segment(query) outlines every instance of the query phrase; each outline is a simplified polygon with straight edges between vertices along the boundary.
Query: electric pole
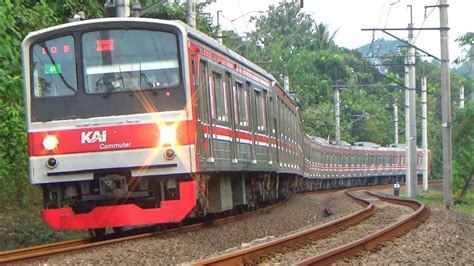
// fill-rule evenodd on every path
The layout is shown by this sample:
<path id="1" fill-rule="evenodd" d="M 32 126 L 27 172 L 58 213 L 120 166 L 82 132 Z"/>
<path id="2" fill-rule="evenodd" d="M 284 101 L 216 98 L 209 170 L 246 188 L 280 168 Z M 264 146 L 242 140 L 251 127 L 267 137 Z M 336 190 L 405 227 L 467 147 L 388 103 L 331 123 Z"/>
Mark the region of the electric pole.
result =
<path id="1" fill-rule="evenodd" d="M 417 160 L 416 129 L 416 87 L 415 64 L 415 48 L 412 46 L 410 46 L 409 51 L 408 63 L 409 73 L 409 120 L 409 145 L 410 159 L 409 163 L 410 173 L 410 183 L 408 184 L 408 188 L 407 193 L 409 197 L 415 197 L 417 194 Z M 408 42 L 412 45 L 414 44 L 413 31 L 412 11 L 412 7 L 413 6 L 409 5 L 410 11 L 410 23 L 408 26 Z"/>
<path id="2" fill-rule="evenodd" d="M 459 108 L 462 109 L 464 108 L 464 99 L 465 101 L 464 92 L 464 86 L 461 86 L 460 89 L 460 103 Z"/>
<path id="3" fill-rule="evenodd" d="M 404 77 L 405 97 L 405 151 L 406 149 L 405 156 L 405 172 L 406 181 L 405 179 L 406 189 L 408 190 L 410 186 L 411 182 L 411 167 L 409 167 L 410 157 L 410 144 L 409 146 L 410 132 L 409 126 L 410 124 L 410 120 L 409 105 L 410 107 L 409 98 L 409 76 L 408 57 L 405 57 Z"/>
<path id="4" fill-rule="evenodd" d="M 129 17 L 130 15 L 130 0 L 116 0 L 116 17 Z"/>
<path id="5" fill-rule="evenodd" d="M 194 0 L 187 0 L 187 8 L 186 23 L 193 28 L 196 28 L 196 19 L 195 4 Z"/>
<path id="6" fill-rule="evenodd" d="M 422 163 L 423 183 L 423 191 L 428 191 L 428 150 L 427 127 L 427 79 L 424 75 L 421 82 L 421 97 L 422 113 L 421 117 L 422 121 Z"/>
<path id="7" fill-rule="evenodd" d="M 398 109 L 398 102 L 396 98 L 394 103 L 393 103 L 394 121 L 394 143 L 397 144 L 398 144 L 399 141 L 398 134 L 399 129 L 398 128 Z"/>
<path id="8" fill-rule="evenodd" d="M 335 115 L 335 136 L 336 144 L 339 144 L 340 142 L 340 105 L 339 92 L 339 88 L 336 84 L 336 86 L 334 89 L 334 97 Z"/>
<path id="9" fill-rule="evenodd" d="M 439 4 L 440 12 L 440 23 L 441 67 L 441 93 L 442 115 L 442 134 L 443 166 L 443 195 L 444 205 L 449 209 L 452 205 L 452 147 L 451 124 L 451 105 L 449 60 L 448 15 L 447 9 L 448 7 L 447 0 L 440 0 Z"/>
<path id="10" fill-rule="evenodd" d="M 220 22 L 220 13 L 222 13 L 222 10 L 218 10 L 217 13 L 217 39 L 221 44 L 223 43 L 223 39 L 221 27 Z"/>

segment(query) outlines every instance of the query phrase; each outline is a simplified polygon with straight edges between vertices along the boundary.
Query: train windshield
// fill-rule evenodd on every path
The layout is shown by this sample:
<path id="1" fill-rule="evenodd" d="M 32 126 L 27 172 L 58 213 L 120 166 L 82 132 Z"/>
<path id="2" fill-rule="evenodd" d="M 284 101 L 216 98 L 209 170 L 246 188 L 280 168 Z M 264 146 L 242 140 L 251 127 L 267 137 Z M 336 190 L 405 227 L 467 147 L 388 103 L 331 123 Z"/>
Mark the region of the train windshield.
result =
<path id="1" fill-rule="evenodd" d="M 115 29 L 111 30 L 103 30 L 84 33 L 82 39 L 84 73 L 86 94 L 106 94 L 125 91 L 127 92 L 139 90 L 158 90 L 178 87 L 181 82 L 179 72 L 178 49 L 177 38 L 175 34 L 166 32 L 132 29 Z"/>
<path id="2" fill-rule="evenodd" d="M 160 26 L 154 30 L 150 29 L 150 25 L 146 24 L 147 28 L 141 28 L 141 24 L 128 28 L 98 28 L 85 31 L 79 30 L 57 36 L 47 39 L 41 39 L 31 47 L 31 98 L 31 122 L 42 122 L 55 120 L 78 119 L 182 110 L 186 104 L 186 95 L 182 57 L 182 44 L 179 31 L 172 26 L 163 31 Z"/>

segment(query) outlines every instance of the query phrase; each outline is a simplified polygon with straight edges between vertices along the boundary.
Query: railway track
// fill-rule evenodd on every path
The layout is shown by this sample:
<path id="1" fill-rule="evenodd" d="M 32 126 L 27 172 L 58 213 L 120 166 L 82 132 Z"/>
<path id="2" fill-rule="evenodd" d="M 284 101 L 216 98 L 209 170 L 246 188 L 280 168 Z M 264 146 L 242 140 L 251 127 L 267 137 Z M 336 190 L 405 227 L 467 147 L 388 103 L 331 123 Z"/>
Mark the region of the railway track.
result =
<path id="1" fill-rule="evenodd" d="M 198 230 L 211 224 L 222 224 L 232 220 L 237 220 L 248 216 L 260 214 L 271 210 L 279 205 L 277 204 L 269 207 L 260 209 L 255 212 L 250 212 L 236 216 L 223 218 L 196 224 L 183 226 L 163 231 L 156 231 L 156 227 L 151 227 L 148 233 L 142 229 L 129 231 L 119 234 L 108 235 L 104 238 L 87 238 L 60 242 L 8 251 L 0 252 L 0 264 L 4 263 L 21 261 L 68 252 L 72 252 L 84 249 L 93 248 L 129 240 L 142 239 L 158 236 L 163 236 L 188 232 Z M 333 230 L 341 230 L 358 222 L 354 221 L 350 222 L 340 219 L 321 226 L 324 227 L 333 228 Z M 360 204 L 367 206 L 365 209 L 353 214 L 363 221 L 363 216 L 370 216 L 374 212 L 373 208 L 368 205 L 369 203 L 363 200 L 357 200 Z M 390 188 L 392 185 L 381 185 L 383 186 L 369 187 L 365 189 L 383 189 Z M 328 191 L 320 191 L 316 193 L 328 193 Z M 316 236 L 321 233 L 315 232 L 314 235 Z"/>
<path id="2" fill-rule="evenodd" d="M 0 264 L 15 262 L 68 252 L 108 245 L 125 241 L 149 238 L 158 236 L 162 237 L 185 232 L 195 231 L 208 226 L 222 224 L 232 221 L 255 215 L 258 215 L 267 212 L 285 202 L 284 200 L 276 204 L 250 212 L 244 213 L 239 215 L 222 218 L 184 226 L 177 226 L 176 228 L 168 229 L 160 229 L 163 231 L 157 231 L 156 227 L 152 226 L 135 230 L 126 231 L 122 233 L 107 235 L 101 238 L 95 237 L 71 240 L 48 244 L 1 252 L 0 253 Z M 149 231 L 151 232 L 139 233 L 137 232 Z"/>
<path id="3" fill-rule="evenodd" d="M 357 224 L 373 215 L 375 211 L 375 207 L 373 203 L 364 199 L 356 197 L 353 192 L 346 192 L 359 202 L 368 205 L 364 209 L 352 214 L 334 221 L 330 223 L 318 226 L 302 232 L 252 247 L 209 259 L 196 262 L 193 265 L 229 265 L 240 265 L 248 263 L 252 264 L 265 263 L 273 263 L 266 260 L 276 254 L 280 254 L 293 251 L 303 247 L 315 239 L 322 239 L 330 235 L 343 230 L 353 225 Z M 314 257 L 310 257 L 298 263 L 298 265 L 321 264 L 329 264 L 342 258 L 352 256 L 363 250 L 371 250 L 384 241 L 392 238 L 416 226 L 425 220 L 429 214 L 429 210 L 422 204 L 416 201 L 385 197 L 366 191 L 372 197 L 376 197 L 383 201 L 390 202 L 394 204 L 406 206 L 414 210 L 414 212 L 400 220 L 384 228 L 357 240 L 340 246 L 322 253 Z"/>

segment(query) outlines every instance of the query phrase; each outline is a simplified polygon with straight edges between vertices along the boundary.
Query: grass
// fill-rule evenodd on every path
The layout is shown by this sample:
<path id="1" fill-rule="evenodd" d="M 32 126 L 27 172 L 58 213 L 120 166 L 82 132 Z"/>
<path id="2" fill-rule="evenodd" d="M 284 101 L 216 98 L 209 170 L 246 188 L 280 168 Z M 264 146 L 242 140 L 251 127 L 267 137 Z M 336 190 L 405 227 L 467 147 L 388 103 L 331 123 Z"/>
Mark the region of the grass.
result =
<path id="1" fill-rule="evenodd" d="M 38 202 L 34 202 L 29 204 L 22 209 L 6 210 L 1 210 L 0 213 L 0 251 L 13 249 L 54 242 L 71 239 L 86 237 L 88 233 L 83 230 L 81 231 L 70 231 L 60 232 L 52 230 L 46 223 L 42 221 L 40 214 L 41 204 Z"/>
<path id="2" fill-rule="evenodd" d="M 463 202 L 457 202 L 454 206 L 454 210 L 464 213 L 474 218 L 474 189 L 471 190 L 465 197 Z M 422 192 L 417 195 L 416 199 L 426 204 L 434 204 L 443 205 L 443 194 L 442 190 L 432 190 L 427 192 Z"/>

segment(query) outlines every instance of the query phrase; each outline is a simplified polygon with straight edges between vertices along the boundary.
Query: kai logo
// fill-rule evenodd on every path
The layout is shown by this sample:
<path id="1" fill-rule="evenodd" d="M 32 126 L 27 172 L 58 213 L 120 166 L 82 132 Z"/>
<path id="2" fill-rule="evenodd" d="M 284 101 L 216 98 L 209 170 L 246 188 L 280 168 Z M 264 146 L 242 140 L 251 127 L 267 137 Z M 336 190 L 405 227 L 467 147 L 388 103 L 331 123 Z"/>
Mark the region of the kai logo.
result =
<path id="1" fill-rule="evenodd" d="M 81 144 L 90 143 L 102 142 L 106 142 L 107 135 L 105 134 L 107 133 L 106 130 L 102 130 L 104 131 L 95 131 L 81 132 Z"/>

